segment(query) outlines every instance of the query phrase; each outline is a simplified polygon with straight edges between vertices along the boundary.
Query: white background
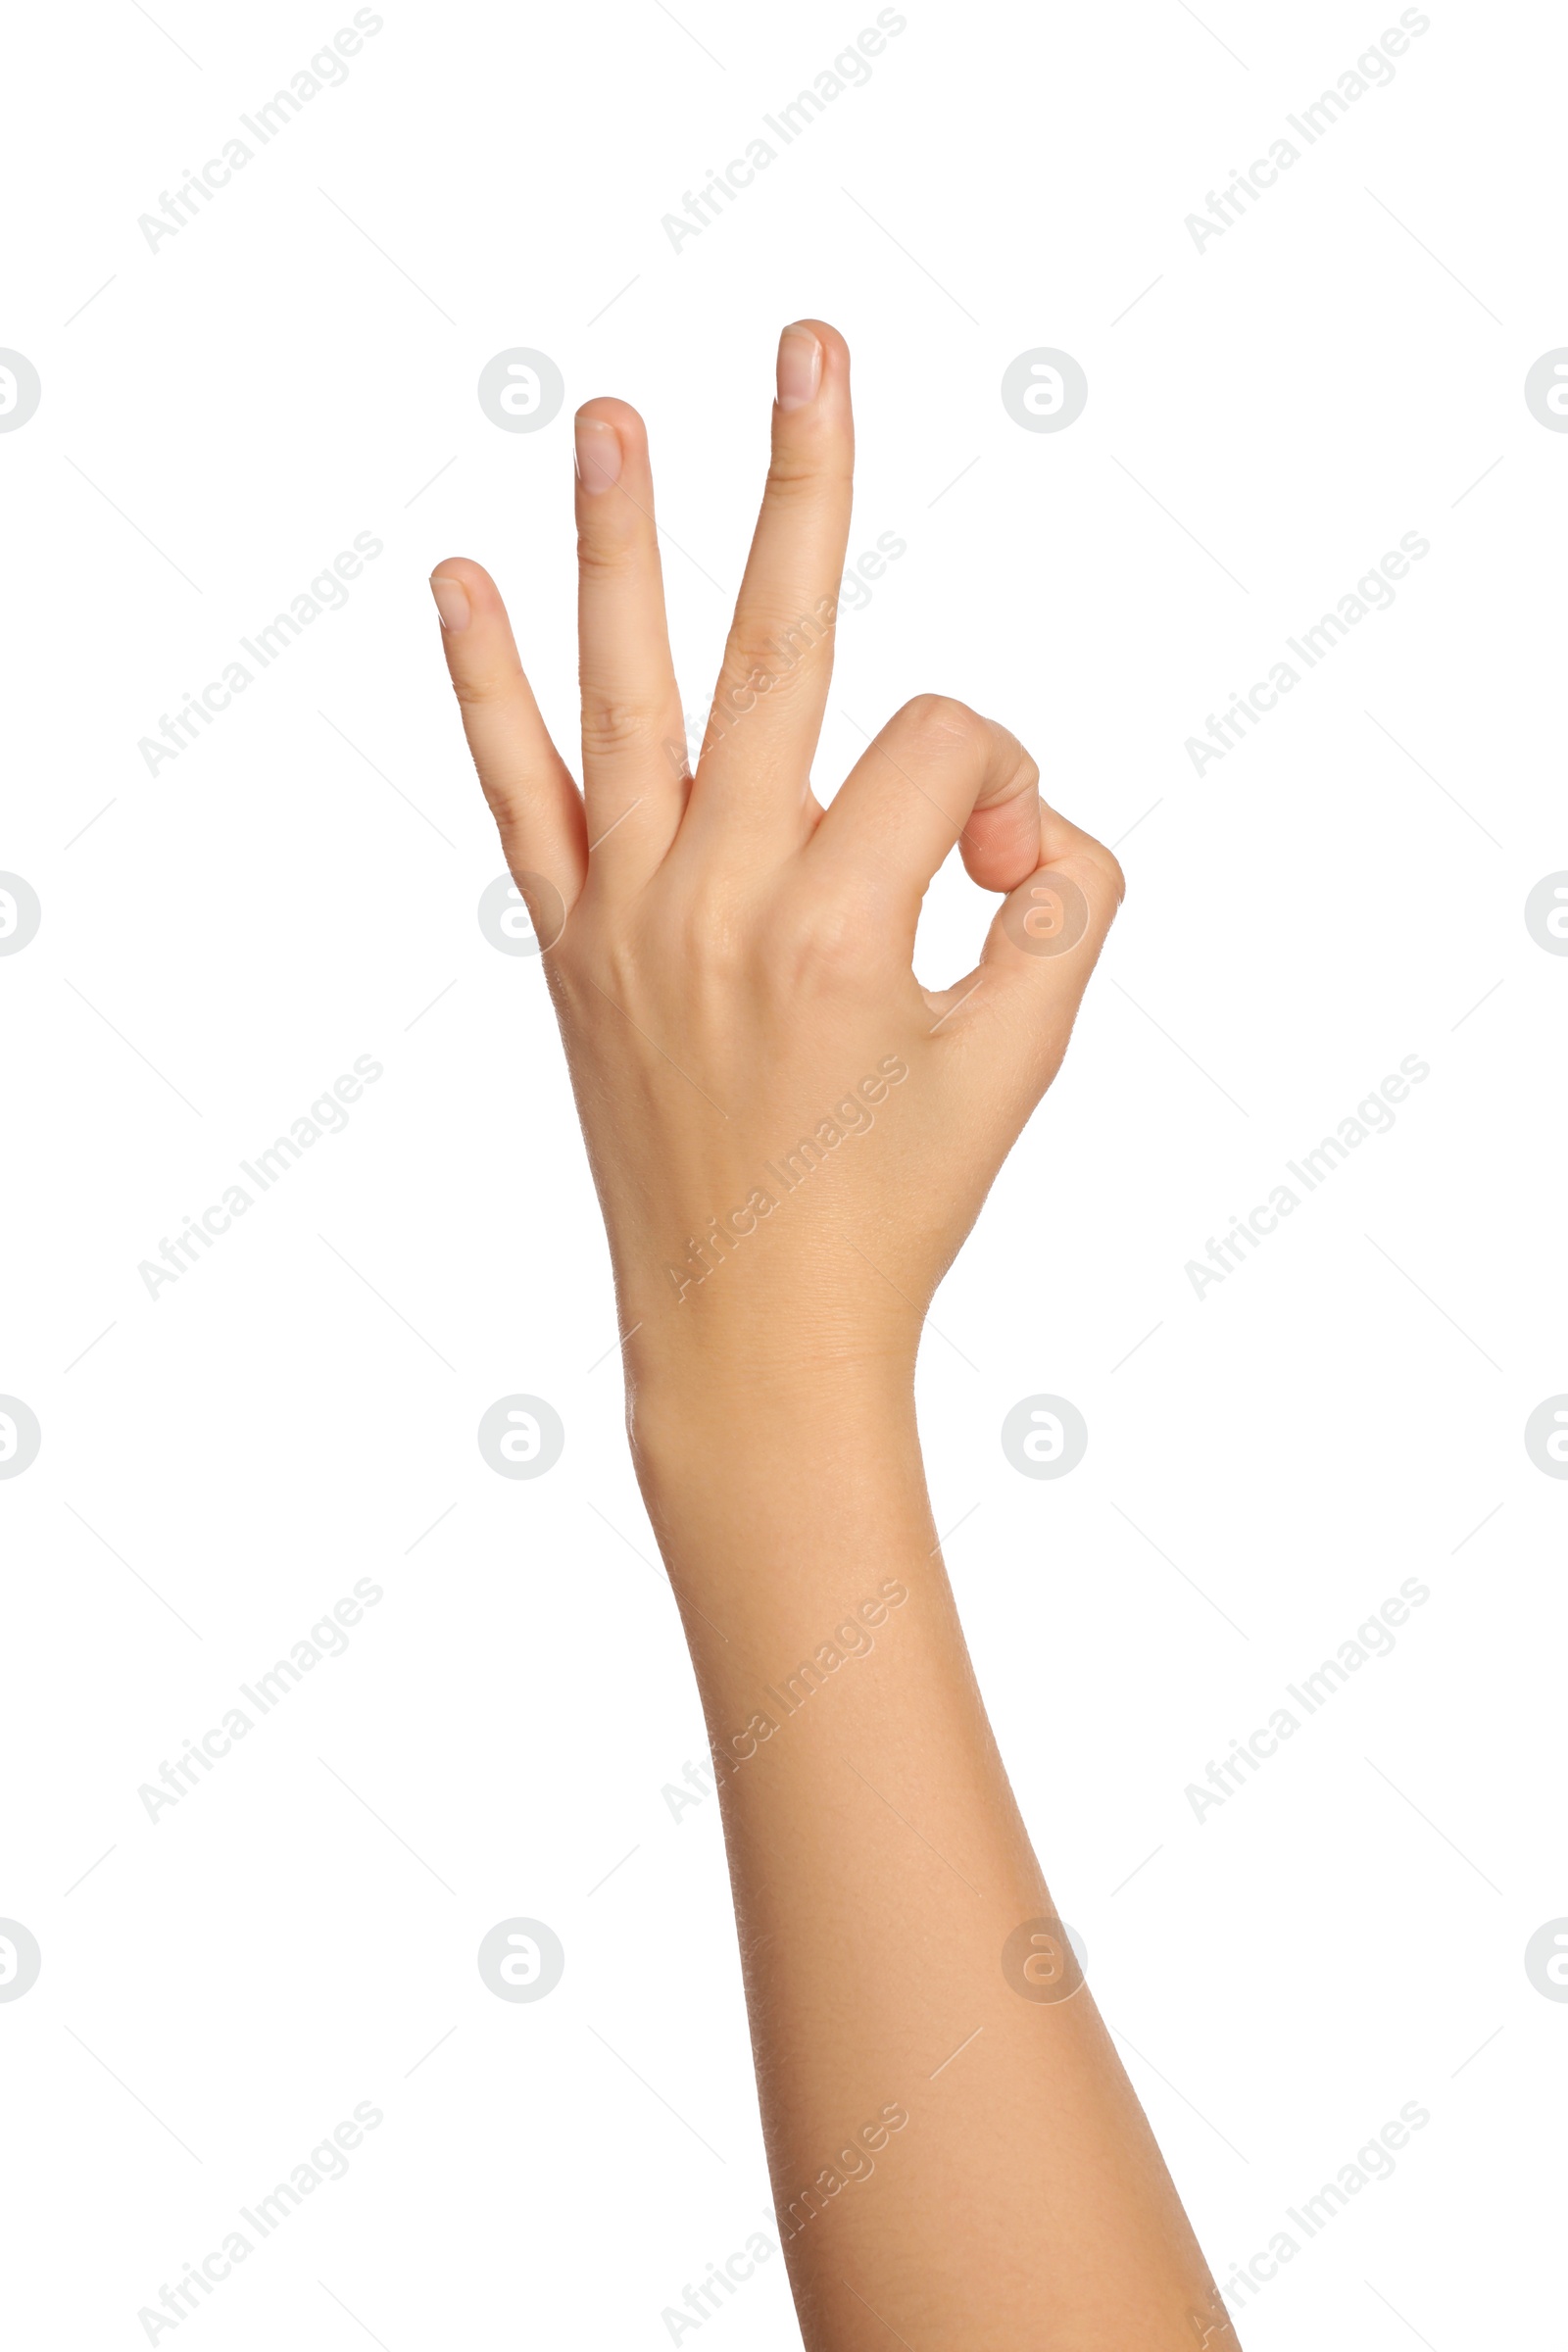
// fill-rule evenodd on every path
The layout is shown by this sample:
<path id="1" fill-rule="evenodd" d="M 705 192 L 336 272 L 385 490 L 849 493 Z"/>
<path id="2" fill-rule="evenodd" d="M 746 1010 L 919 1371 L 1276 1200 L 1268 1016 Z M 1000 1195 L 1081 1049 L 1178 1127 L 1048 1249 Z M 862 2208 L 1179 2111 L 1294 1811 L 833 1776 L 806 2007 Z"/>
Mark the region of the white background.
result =
<path id="1" fill-rule="evenodd" d="M 1409 2101 L 1431 2122 L 1251 2302 L 1250 2348 L 1557 2340 L 1546 2246 L 1561 2206 L 1560 2056 L 1568 2015 L 1526 1980 L 1526 1940 L 1568 1907 L 1558 1799 L 1565 1485 L 1531 1465 L 1524 1418 L 1568 1382 L 1562 1340 L 1563 959 L 1527 935 L 1525 894 L 1568 861 L 1560 760 L 1567 443 L 1526 410 L 1526 368 L 1567 339 L 1560 236 L 1563 24 L 1544 9 L 1433 6 L 1426 35 L 1239 223 L 1199 251 L 1184 221 L 1398 19 L 1395 7 L 1132 0 L 1115 10 L 915 5 L 872 72 L 678 253 L 660 224 L 876 15 L 632 0 L 576 12 L 393 0 L 351 69 L 156 252 L 136 225 L 353 13 L 96 0 L 14 25 L 3 172 L 13 232 L 0 337 L 40 370 L 39 413 L 1 442 L 11 691 L 0 860 L 40 894 L 40 933 L 0 967 L 9 1118 L 2 1389 L 39 1416 L 39 1458 L 1 1490 L 8 1826 L 0 1903 L 42 1946 L 39 1982 L 0 2015 L 10 2115 L 0 2165 L 18 2247 L 8 2331 L 25 2345 L 142 2343 L 137 2315 L 363 2100 L 385 2116 L 351 2161 L 170 2335 L 224 2347 L 669 2342 L 661 2312 L 760 2227 L 768 2201 L 714 1799 L 673 1817 L 662 1791 L 703 1749 L 695 1689 L 623 1450 L 607 1261 L 538 962 L 496 954 L 474 916 L 501 859 L 460 740 L 424 574 L 458 551 L 495 568 L 548 718 L 572 741 L 571 405 L 612 390 L 650 419 L 677 665 L 694 714 L 710 687 L 760 484 L 778 326 L 821 314 L 852 342 L 861 452 L 853 554 L 894 532 L 907 549 L 843 625 L 818 791 L 910 693 L 952 692 L 1016 727 L 1069 813 L 1120 847 L 1131 887 L 1067 1063 L 937 1302 L 920 1374 L 931 1485 L 983 1686 L 1044 1862 L 1221 2282 Z M 1409 531 L 1432 552 L 1240 748 L 1197 776 L 1184 744 Z M 1183 1269 L 1409 1054 L 1431 1077 L 1239 1271 L 1199 1298 Z M 155 777 L 136 747 L 363 531 L 385 549 L 331 612 Z M 351 1117 L 154 1299 L 136 1270 L 363 1054 L 384 1065 Z M 136 1793 L 365 1576 L 384 1592 L 350 1640 L 156 1823 Z M 1252 1781 L 1200 1822 L 1184 1792 L 1411 1576 L 1431 1598 Z M 474 1445 L 482 1409 L 517 1390 L 557 1405 L 566 1451 L 538 1482 L 498 1480 Z M 998 1445 L 1004 1411 L 1037 1391 L 1079 1403 L 1090 1450 L 1059 1484 L 1020 1479 Z M 513 1914 L 554 1926 L 567 1969 L 545 2002 L 498 2002 L 474 1967 L 480 1935 Z M 568 405 L 539 433 L 499 432 L 474 398 L 483 363 L 518 344 L 557 359 Z M 1004 366 L 1036 345 L 1079 358 L 1090 405 L 1065 433 L 1023 432 L 998 397 Z M 991 906 L 953 870 L 931 892 L 921 977 L 966 968 Z M 761 2349 L 799 2340 L 777 2259 L 702 2334 Z"/>

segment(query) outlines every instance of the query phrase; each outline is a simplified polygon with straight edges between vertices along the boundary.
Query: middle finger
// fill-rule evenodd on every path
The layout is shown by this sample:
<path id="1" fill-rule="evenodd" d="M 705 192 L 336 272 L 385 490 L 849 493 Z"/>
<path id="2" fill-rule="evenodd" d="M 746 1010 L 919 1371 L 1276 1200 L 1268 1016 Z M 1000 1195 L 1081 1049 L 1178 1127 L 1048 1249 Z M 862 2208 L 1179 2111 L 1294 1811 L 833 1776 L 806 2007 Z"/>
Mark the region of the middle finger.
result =
<path id="1" fill-rule="evenodd" d="M 833 327 L 809 318 L 786 327 L 780 339 L 769 473 L 724 658 L 691 804 L 691 820 L 766 854 L 796 846 L 809 829 L 809 769 L 818 739 L 831 673 L 837 601 L 846 554 L 852 502 L 854 448 L 848 347 Z"/>

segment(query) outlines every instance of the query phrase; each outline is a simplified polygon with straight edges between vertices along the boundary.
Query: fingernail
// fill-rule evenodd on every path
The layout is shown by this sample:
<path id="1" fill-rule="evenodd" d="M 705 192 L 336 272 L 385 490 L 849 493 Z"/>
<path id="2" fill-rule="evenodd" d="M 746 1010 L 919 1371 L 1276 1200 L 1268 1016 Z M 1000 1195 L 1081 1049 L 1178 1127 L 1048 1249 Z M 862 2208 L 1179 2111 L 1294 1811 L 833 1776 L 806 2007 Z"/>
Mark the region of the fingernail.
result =
<path id="1" fill-rule="evenodd" d="M 574 423 L 575 454 L 578 477 L 585 491 L 591 495 L 600 494 L 616 485 L 621 471 L 622 452 L 617 431 L 610 422 L 578 416 Z"/>
<path id="2" fill-rule="evenodd" d="M 467 626 L 471 616 L 469 599 L 462 583 L 452 575 L 432 575 L 429 583 L 442 626 L 450 632 L 460 631 Z"/>
<path id="3" fill-rule="evenodd" d="M 806 405 L 815 397 L 820 382 L 823 353 L 819 340 L 808 326 L 792 325 L 784 329 L 780 340 L 777 363 L 777 398 L 779 409 L 788 412 Z"/>

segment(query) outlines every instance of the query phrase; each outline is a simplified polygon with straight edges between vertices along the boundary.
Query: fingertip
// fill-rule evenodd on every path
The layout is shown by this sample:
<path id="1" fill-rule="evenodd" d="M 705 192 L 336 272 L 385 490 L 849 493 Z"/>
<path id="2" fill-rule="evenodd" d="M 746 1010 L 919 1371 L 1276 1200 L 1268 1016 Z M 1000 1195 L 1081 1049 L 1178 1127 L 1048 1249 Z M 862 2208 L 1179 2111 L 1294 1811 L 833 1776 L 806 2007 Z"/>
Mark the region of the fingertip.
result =
<path id="1" fill-rule="evenodd" d="M 787 323 L 780 333 L 776 361 L 776 407 L 781 416 L 796 417 L 801 412 L 847 403 L 849 388 L 849 348 L 842 335 L 827 322 L 809 317 Z"/>
<path id="2" fill-rule="evenodd" d="M 1032 796 L 973 809 L 965 823 L 960 846 L 962 860 L 972 880 L 982 888 L 1006 894 L 1031 877 L 1042 861 L 1039 803 Z"/>
<path id="3" fill-rule="evenodd" d="M 439 564 L 429 577 L 429 585 L 443 630 L 455 634 L 466 628 L 471 618 L 471 605 L 466 581 L 456 569 Z"/>
<path id="4" fill-rule="evenodd" d="M 647 432 L 643 418 L 629 403 L 612 396 L 596 396 L 578 408 L 573 420 L 573 440 L 577 486 L 592 499 L 612 489 L 629 475 L 638 488 L 634 494 L 645 501 L 652 487 Z"/>
<path id="5" fill-rule="evenodd" d="M 1108 890 L 1113 900 L 1112 913 L 1125 899 L 1127 886 L 1124 869 L 1112 851 L 1094 835 L 1077 826 L 1045 802 L 1041 803 L 1041 863 L 1054 864 L 1071 857 L 1081 858 L 1096 874 L 1102 887 Z"/>
<path id="6" fill-rule="evenodd" d="M 574 445 L 579 475 L 589 487 L 610 487 L 630 462 L 644 475 L 649 464 L 647 425 L 641 416 L 629 403 L 614 396 L 596 396 L 580 406 L 573 418 Z M 590 474 L 583 474 L 584 456 L 590 459 Z M 590 477 L 595 473 L 610 475 L 608 480 L 596 481 Z"/>
<path id="7" fill-rule="evenodd" d="M 432 590 L 438 580 L 454 581 L 464 589 L 474 606 L 489 602 L 499 606 L 500 596 L 492 577 L 483 566 L 471 559 L 458 556 L 441 560 L 432 569 L 429 578 Z"/>
<path id="8" fill-rule="evenodd" d="M 482 565 L 469 559 L 458 557 L 442 560 L 431 571 L 428 582 L 444 631 L 450 636 L 466 630 L 475 619 L 507 627 L 506 607 L 495 582 Z"/>
<path id="9" fill-rule="evenodd" d="M 820 318 L 808 317 L 790 322 L 782 331 L 786 333 L 795 332 L 813 335 L 821 346 L 824 354 L 824 371 L 829 362 L 847 370 L 850 363 L 850 351 L 846 338 L 834 325 Z"/>
<path id="10" fill-rule="evenodd" d="M 997 720 L 980 720 L 994 742 L 998 781 L 982 792 L 965 824 L 961 846 L 962 860 L 972 879 L 984 888 L 1008 894 L 1035 872 L 1045 858 L 1044 819 L 1047 812 L 1039 792 L 1040 770 L 1037 761 L 1013 732 Z"/>
<path id="11" fill-rule="evenodd" d="M 631 404 L 615 396 L 602 395 L 592 397 L 577 409 L 574 420 L 612 425 L 616 430 L 638 435 L 646 435 L 646 424 L 640 414 Z"/>

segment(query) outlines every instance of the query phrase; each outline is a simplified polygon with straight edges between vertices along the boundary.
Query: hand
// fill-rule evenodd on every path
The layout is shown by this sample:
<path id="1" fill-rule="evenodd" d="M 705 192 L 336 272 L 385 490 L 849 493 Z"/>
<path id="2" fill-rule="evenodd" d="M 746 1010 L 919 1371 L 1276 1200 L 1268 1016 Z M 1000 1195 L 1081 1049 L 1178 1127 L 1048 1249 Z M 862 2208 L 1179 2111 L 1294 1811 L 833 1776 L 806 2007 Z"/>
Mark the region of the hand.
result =
<path id="1" fill-rule="evenodd" d="M 431 579 L 469 742 L 511 866 L 540 933 L 614 1262 L 637 1470 L 691 1649 L 724 1821 L 774 2202 L 805 2341 L 816 2352 L 863 2345 L 867 2320 L 936 2352 L 1177 2345 L 1212 2282 L 1087 1986 L 1052 2002 L 1022 1996 L 1005 1955 L 1057 1913 L 1008 1788 L 965 1651 L 922 1476 L 911 1386 L 920 1323 L 1006 1152 L 1054 1073 L 1123 883 L 1110 853 L 1040 804 L 1036 763 L 1006 729 L 939 695 L 916 698 L 886 726 L 824 811 L 810 791 L 850 514 L 853 453 L 846 346 L 811 320 L 783 332 L 769 476 L 696 774 L 690 776 L 666 635 L 645 431 L 629 407 L 598 399 L 577 416 L 583 797 L 544 731 L 494 585 L 471 562 L 444 563 Z M 922 894 L 956 842 L 973 879 L 1005 899 L 974 970 L 945 991 L 922 990 L 910 968 Z"/>
<path id="2" fill-rule="evenodd" d="M 832 327 L 808 319 L 782 334 L 769 473 L 695 777 L 687 771 L 683 719 L 667 640 L 646 433 L 637 413 L 615 399 L 591 400 L 576 416 L 583 794 L 542 724 L 495 583 L 471 561 L 443 562 L 431 578 L 467 739 L 511 866 L 541 939 L 612 1249 L 633 1396 L 671 1377 L 690 1390 L 743 1367 L 828 1383 L 839 1368 L 878 1366 L 907 1381 L 924 1313 L 1008 1150 L 1060 1064 L 1077 1005 L 1124 888 L 1111 853 L 1041 803 L 1037 763 L 1004 726 L 940 694 L 916 697 L 871 742 L 825 811 L 808 781 L 826 701 L 851 508 L 853 442 L 847 345 Z M 947 989 L 923 990 L 910 966 L 924 890 L 956 843 L 973 880 L 1006 896 L 973 970 Z"/>

